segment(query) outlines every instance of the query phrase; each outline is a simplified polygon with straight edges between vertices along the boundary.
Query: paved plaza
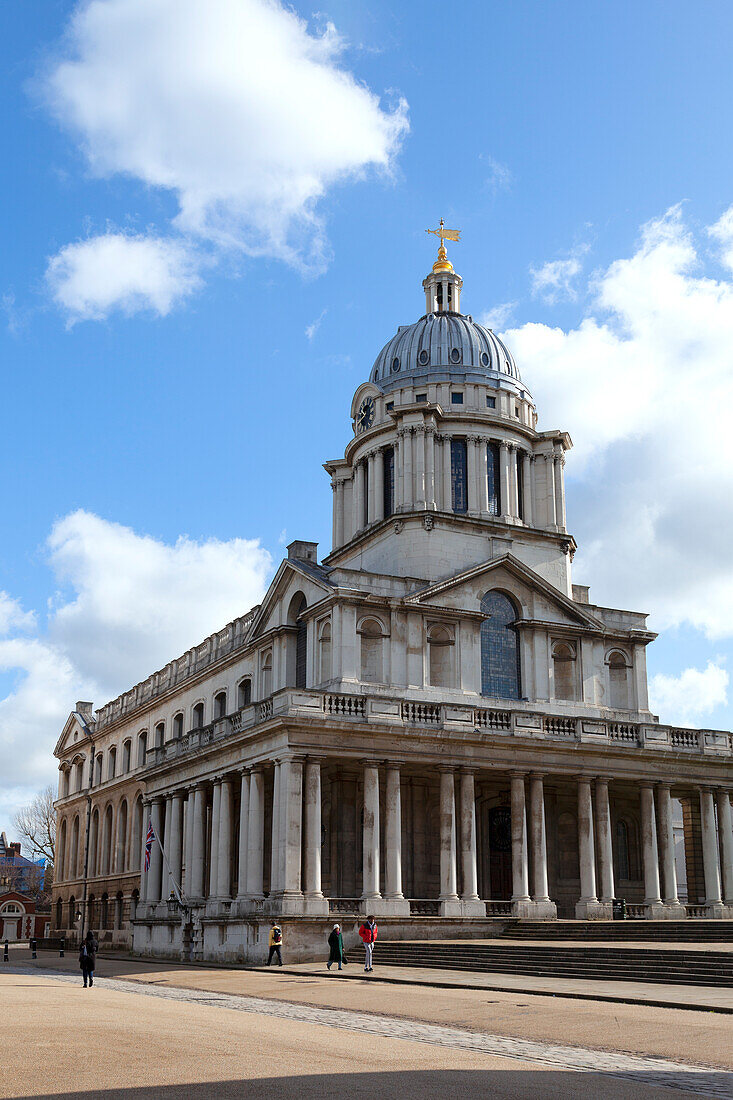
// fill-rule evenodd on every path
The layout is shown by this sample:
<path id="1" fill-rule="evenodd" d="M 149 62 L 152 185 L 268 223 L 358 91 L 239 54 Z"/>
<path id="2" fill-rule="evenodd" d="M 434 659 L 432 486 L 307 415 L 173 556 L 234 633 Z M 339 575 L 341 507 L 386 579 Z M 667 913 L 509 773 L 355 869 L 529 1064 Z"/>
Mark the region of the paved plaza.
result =
<path id="1" fill-rule="evenodd" d="M 391 985 L 365 979 L 344 981 L 323 972 L 290 973 L 197 968 L 119 959 L 101 959 L 95 988 L 83 990 L 74 959 L 41 954 L 35 963 L 18 950 L 0 972 L 0 989 L 6 1038 L 15 1056 L 5 1061 L 4 1097 L 204 1098 L 243 1096 L 443 1096 L 459 1088 L 463 1096 L 577 1098 L 593 1095 L 604 1098 L 709 1096 L 733 1099 L 733 1021 L 720 1013 L 542 997 L 516 991 Z"/>

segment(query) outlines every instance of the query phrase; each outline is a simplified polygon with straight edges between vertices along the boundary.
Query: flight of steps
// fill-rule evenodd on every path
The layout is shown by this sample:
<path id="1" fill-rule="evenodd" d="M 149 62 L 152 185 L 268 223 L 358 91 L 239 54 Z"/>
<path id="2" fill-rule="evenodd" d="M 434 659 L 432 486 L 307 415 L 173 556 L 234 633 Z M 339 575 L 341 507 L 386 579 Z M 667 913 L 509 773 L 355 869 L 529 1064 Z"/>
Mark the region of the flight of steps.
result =
<path id="1" fill-rule="evenodd" d="M 619 921 L 537 921 L 516 919 L 505 921 L 500 931 L 489 931 L 488 936 L 518 940 L 560 940 L 601 943 L 639 941 L 659 943 L 727 943 L 733 951 L 733 921 L 696 919 L 661 921 L 633 920 Z"/>

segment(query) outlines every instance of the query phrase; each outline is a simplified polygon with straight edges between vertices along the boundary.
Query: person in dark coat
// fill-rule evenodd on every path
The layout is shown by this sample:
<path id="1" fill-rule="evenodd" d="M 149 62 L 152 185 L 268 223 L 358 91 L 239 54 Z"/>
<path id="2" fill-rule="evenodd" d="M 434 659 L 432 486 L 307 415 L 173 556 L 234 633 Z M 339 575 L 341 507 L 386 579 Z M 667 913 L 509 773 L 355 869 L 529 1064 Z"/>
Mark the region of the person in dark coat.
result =
<path id="1" fill-rule="evenodd" d="M 328 938 L 329 950 L 329 958 L 326 968 L 330 970 L 331 966 L 334 962 L 338 962 L 338 969 L 342 971 L 342 964 L 347 961 L 344 949 L 343 936 L 339 924 L 335 924 Z"/>
<path id="2" fill-rule="evenodd" d="M 92 930 L 90 929 L 81 945 L 79 953 L 79 962 L 83 977 L 83 983 L 84 987 L 93 986 L 94 971 L 96 964 L 96 955 L 98 948 L 98 944 L 94 937 Z"/>

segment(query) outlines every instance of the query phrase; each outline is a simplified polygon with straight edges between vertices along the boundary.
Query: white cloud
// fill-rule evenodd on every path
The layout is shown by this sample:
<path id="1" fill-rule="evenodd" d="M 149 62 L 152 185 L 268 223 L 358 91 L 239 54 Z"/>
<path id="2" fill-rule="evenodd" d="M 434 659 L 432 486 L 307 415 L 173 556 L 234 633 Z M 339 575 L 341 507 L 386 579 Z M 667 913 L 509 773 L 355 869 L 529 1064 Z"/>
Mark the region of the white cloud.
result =
<path id="1" fill-rule="evenodd" d="M 512 318 L 517 303 L 512 301 L 498 304 L 486 311 L 480 316 L 479 323 L 484 326 L 494 331 L 499 331 L 509 323 Z"/>
<path id="2" fill-rule="evenodd" d="M 46 629 L 31 636 L 0 637 L 0 672 L 16 679 L 0 702 L 0 758 L 4 761 L 0 781 L 0 810 L 16 808 L 26 792 L 55 779 L 52 750 L 70 709 L 78 698 L 90 699 L 99 705 L 163 665 L 235 617 L 244 613 L 260 599 L 273 562 L 257 540 L 195 541 L 183 536 L 172 546 L 81 510 L 55 523 L 47 543 L 48 559 L 60 591 L 51 605 Z M 34 623 L 6 596 L 6 626 L 27 631 Z"/>
<path id="3" fill-rule="evenodd" d="M 582 270 L 581 258 L 588 250 L 587 245 L 575 250 L 569 258 L 561 260 L 549 261 L 538 268 L 530 267 L 533 294 L 540 296 L 548 303 L 554 303 L 560 300 L 564 299 L 573 301 L 577 299 L 577 291 L 574 285 L 575 280 Z"/>
<path id="4" fill-rule="evenodd" d="M 498 192 L 509 188 L 513 179 L 511 171 L 507 165 L 497 160 L 489 154 L 480 154 L 479 159 L 483 161 L 487 167 L 487 173 L 485 181 L 485 186 L 487 190 L 494 194 Z"/>
<path id="5" fill-rule="evenodd" d="M 199 0 L 91 0 L 77 4 L 62 46 L 62 55 L 45 77 L 41 92 L 51 112 L 76 135 L 92 172 L 103 177 L 121 174 L 174 195 L 178 205 L 173 227 L 187 238 L 254 256 L 274 256 L 301 267 L 319 271 L 325 264 L 327 251 L 319 203 L 330 188 L 373 169 L 388 173 L 408 126 L 404 100 L 385 110 L 377 97 L 342 64 L 345 45 L 332 25 L 313 33 L 295 13 L 274 0 L 208 0 L 204 9 Z M 105 308 L 92 297 L 90 315 Z"/>
<path id="6" fill-rule="evenodd" d="M 687 668 L 678 676 L 659 674 L 651 679 L 649 686 L 652 709 L 659 712 L 662 721 L 669 724 L 690 725 L 699 724 L 704 716 L 727 703 L 728 673 L 720 664 L 710 661 L 704 670 Z"/>
<path id="7" fill-rule="evenodd" d="M 306 327 L 305 334 L 308 340 L 312 341 L 318 331 L 325 316 L 328 311 L 325 307 L 316 319 Z"/>
<path id="8" fill-rule="evenodd" d="M 103 318 L 116 308 L 127 314 L 149 309 L 163 316 L 201 284 L 193 254 L 180 242 L 145 236 L 110 232 L 68 245 L 49 261 L 46 277 L 54 299 L 67 314 L 71 322 Z"/>
<path id="9" fill-rule="evenodd" d="M 24 612 L 19 601 L 13 598 L 6 592 L 0 590 L 0 637 L 4 636 L 12 630 L 19 630 L 23 631 L 32 629 L 37 621 L 34 612 Z"/>
<path id="10" fill-rule="evenodd" d="M 720 260 L 728 269 L 733 270 L 733 205 L 721 217 L 718 221 L 708 228 L 708 235 L 718 242 Z"/>
<path id="11" fill-rule="evenodd" d="M 576 328 L 568 330 L 530 323 L 503 334 L 537 403 L 541 427 L 567 428 L 576 444 L 565 469 L 569 477 L 569 524 L 581 544 L 574 571 L 577 579 L 593 586 L 592 595 L 601 602 L 651 611 L 656 629 L 688 622 L 714 639 L 733 636 L 733 369 L 733 280 L 712 278 L 702 271 L 699 251 L 677 206 L 643 228 L 639 247 L 630 257 L 616 261 L 591 281 L 592 309 Z"/>

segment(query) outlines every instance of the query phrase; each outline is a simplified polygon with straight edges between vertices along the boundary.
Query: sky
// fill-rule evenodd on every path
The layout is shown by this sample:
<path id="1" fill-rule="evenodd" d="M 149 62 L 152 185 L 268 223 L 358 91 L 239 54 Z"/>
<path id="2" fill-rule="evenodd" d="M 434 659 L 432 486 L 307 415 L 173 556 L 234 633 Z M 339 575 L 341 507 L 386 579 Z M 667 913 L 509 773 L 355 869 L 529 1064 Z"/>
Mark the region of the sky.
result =
<path id="1" fill-rule="evenodd" d="M 434 240 L 424 233 L 442 217 L 463 235 L 449 253 L 464 280 L 462 308 L 503 335 L 538 406 L 540 429 L 567 429 L 575 443 L 566 466 L 569 527 L 579 543 L 573 574 L 599 604 L 648 612 L 659 638 L 648 650 L 651 706 L 663 722 L 729 729 L 733 724 L 733 470 L 730 420 L 733 412 L 733 7 L 715 0 L 695 9 L 681 2 L 470 2 L 452 7 L 356 0 L 282 6 L 274 0 L 25 0 L 0 6 L 0 113 L 4 153 L 0 170 L 0 359 L 2 374 L 0 608 L 0 828 L 11 831 L 12 814 L 57 774 L 52 748 L 76 699 L 105 702 L 257 602 L 291 539 L 318 540 L 323 557 L 330 547 L 331 491 L 322 463 L 344 453 L 352 394 L 395 329 L 423 313 L 422 280 L 434 258 Z"/>

